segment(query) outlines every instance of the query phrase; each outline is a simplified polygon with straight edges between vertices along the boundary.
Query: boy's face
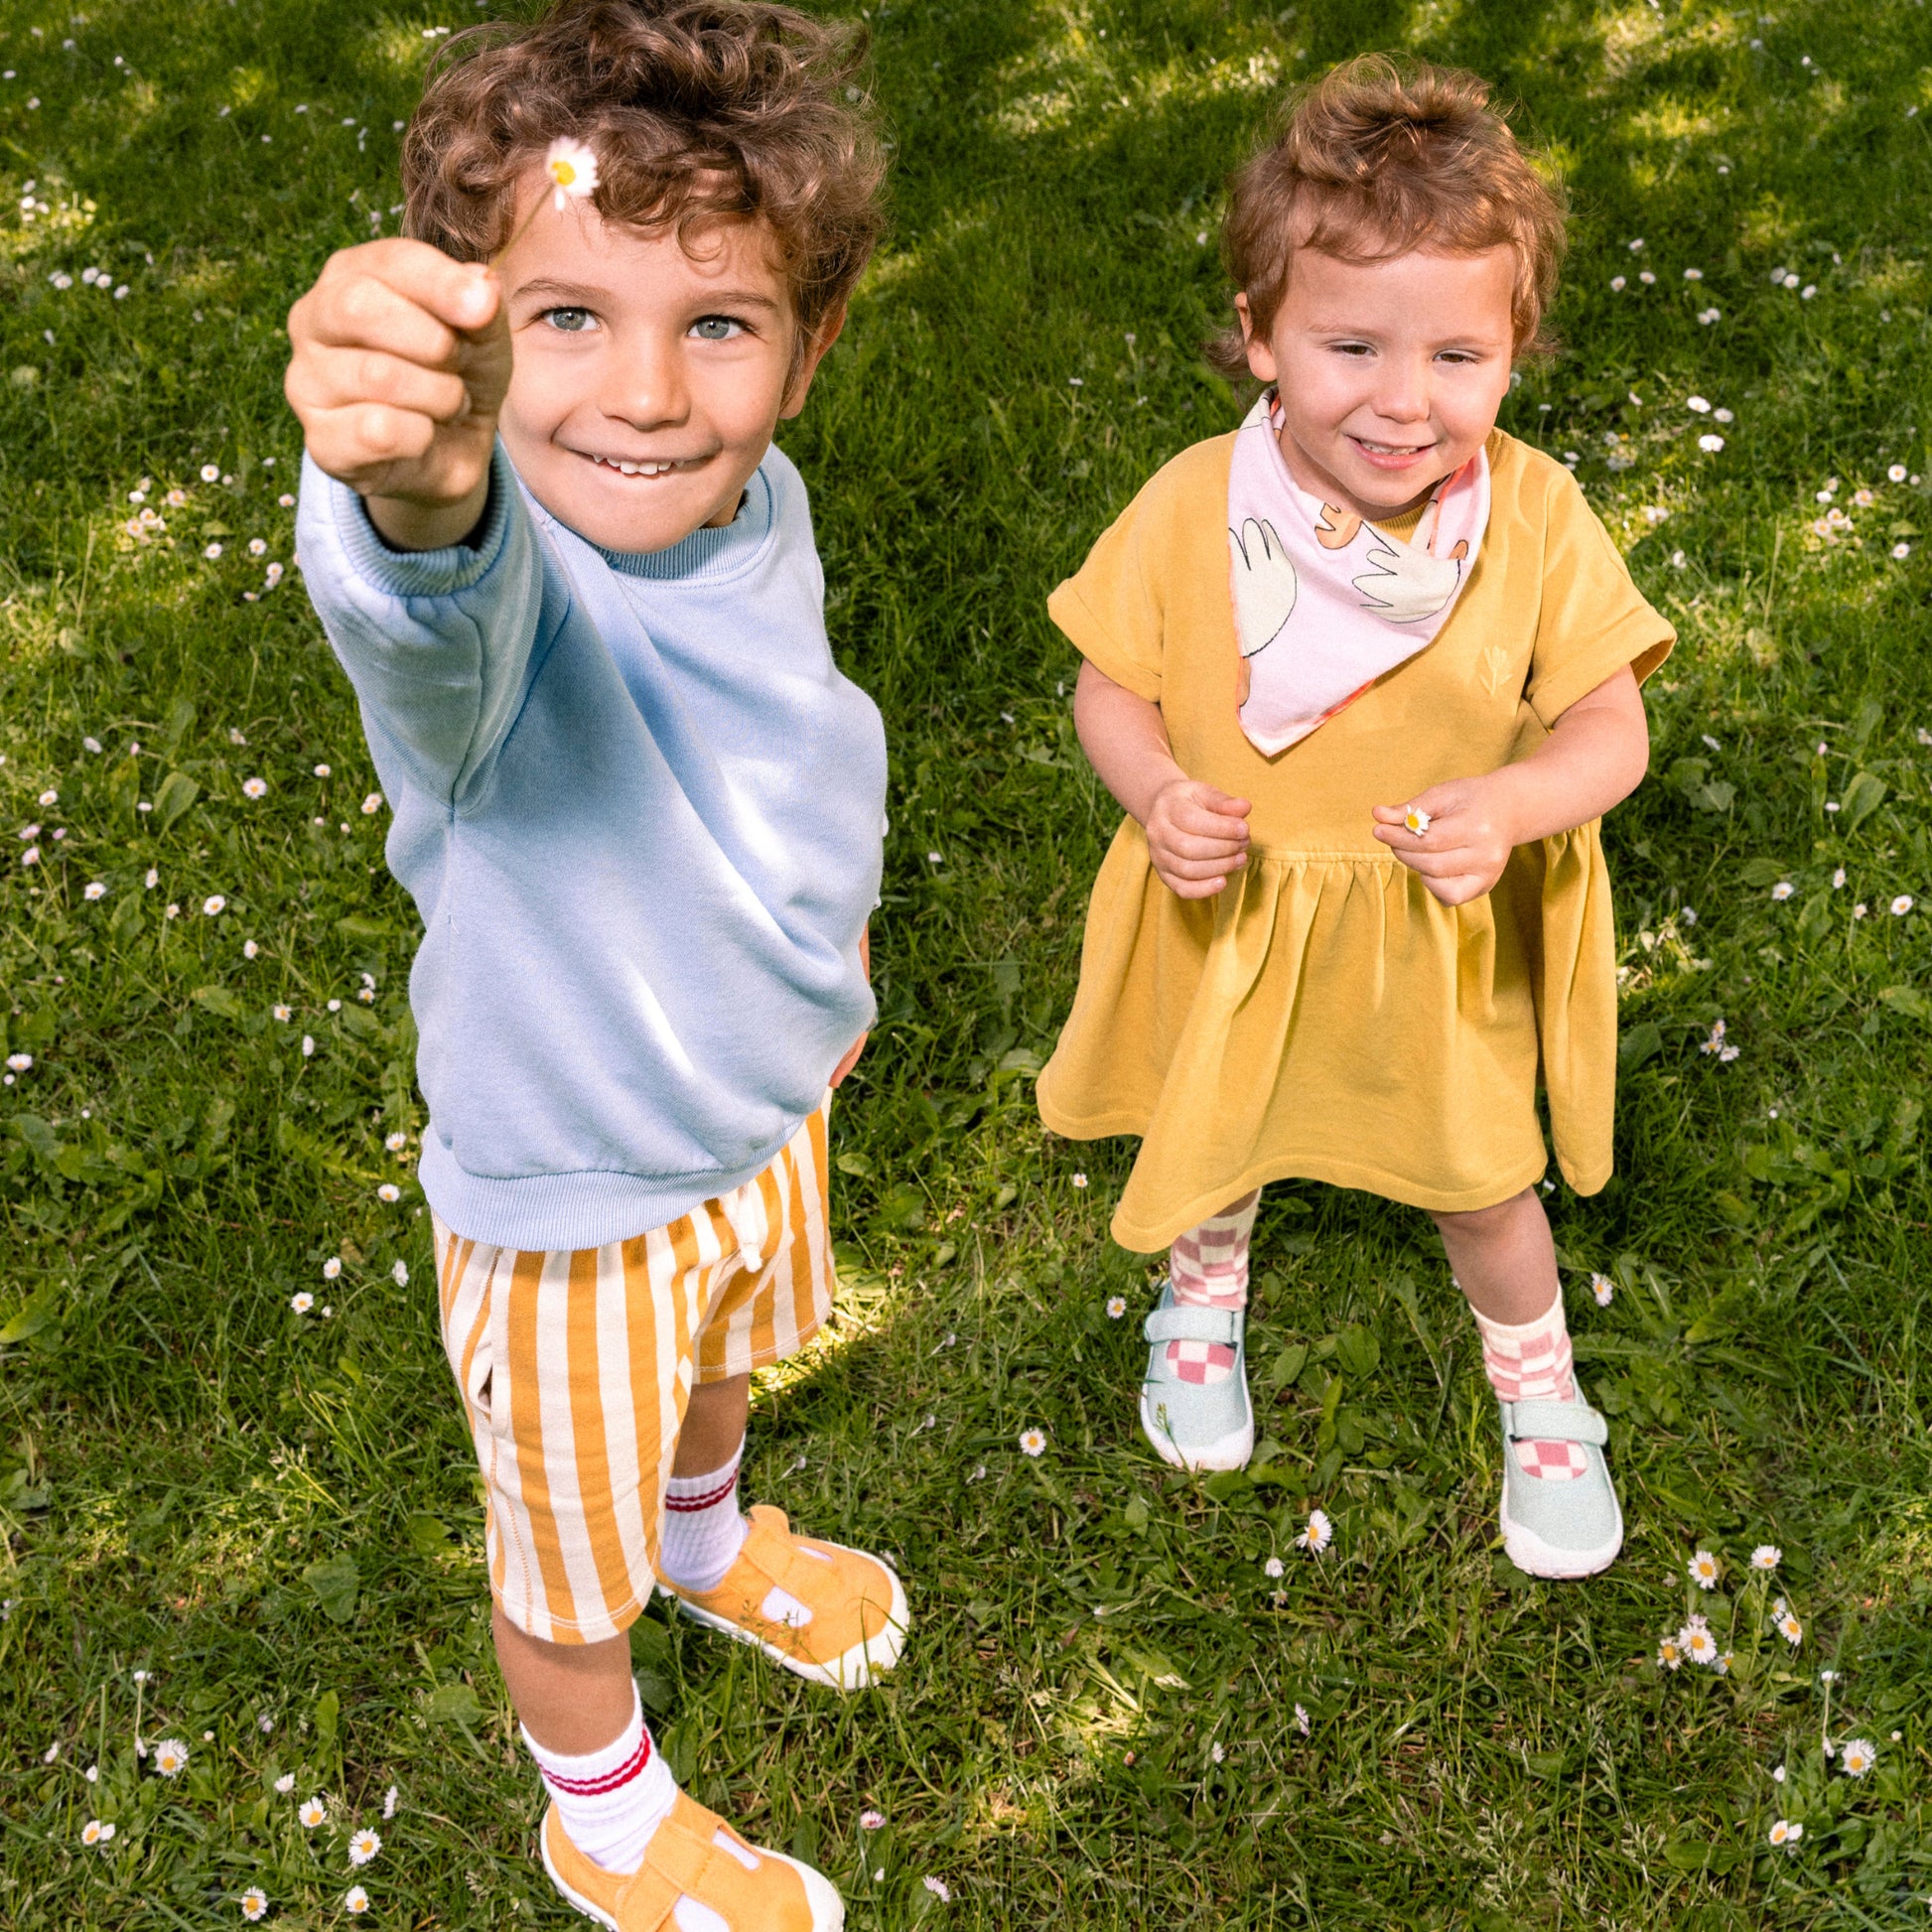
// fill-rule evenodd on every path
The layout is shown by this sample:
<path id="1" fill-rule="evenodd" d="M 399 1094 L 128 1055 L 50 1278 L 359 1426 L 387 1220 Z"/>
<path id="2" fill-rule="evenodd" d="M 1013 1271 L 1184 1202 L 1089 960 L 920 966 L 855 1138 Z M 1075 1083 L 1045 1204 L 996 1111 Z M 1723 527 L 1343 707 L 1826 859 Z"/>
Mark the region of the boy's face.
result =
<path id="1" fill-rule="evenodd" d="M 688 253 L 674 230 L 649 231 L 606 222 L 586 200 L 538 211 L 499 263 L 515 361 L 498 426 L 507 454 L 539 503 L 573 530 L 606 549 L 632 552 L 663 550 L 702 526 L 729 524 L 780 419 L 799 413 L 817 361 L 838 334 L 843 314 L 829 318 L 794 368 L 795 318 L 787 285 L 758 223 L 721 221 L 698 232 Z M 534 170 L 518 196 L 517 222 L 551 185 Z"/>
<path id="2" fill-rule="evenodd" d="M 1511 306 L 1517 266 L 1513 249 L 1499 246 L 1476 253 L 1414 251 L 1373 263 L 1349 263 L 1304 247 L 1294 252 L 1287 291 L 1265 339 L 1254 331 L 1245 296 L 1236 297 L 1252 372 L 1278 387 L 1285 421 L 1280 443 L 1291 473 L 1305 489 L 1369 518 L 1397 513 L 1413 504 L 1473 455 L 1488 436 L 1509 385 L 1513 340 Z"/>

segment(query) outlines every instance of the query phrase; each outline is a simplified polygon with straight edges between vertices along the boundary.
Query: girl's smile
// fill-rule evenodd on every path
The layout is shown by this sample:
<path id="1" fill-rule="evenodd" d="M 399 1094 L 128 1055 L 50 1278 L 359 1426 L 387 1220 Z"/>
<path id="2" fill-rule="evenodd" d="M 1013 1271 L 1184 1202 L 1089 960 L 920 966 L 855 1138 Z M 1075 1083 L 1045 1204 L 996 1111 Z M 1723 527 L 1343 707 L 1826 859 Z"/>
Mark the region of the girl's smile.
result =
<path id="1" fill-rule="evenodd" d="M 1278 388 L 1283 416 L 1281 451 L 1298 484 L 1337 506 L 1371 518 L 1400 514 L 1475 454 L 1489 434 L 1509 383 L 1517 262 L 1512 248 L 1502 245 L 1469 254 L 1418 249 L 1380 261 L 1350 262 L 1308 248 L 1295 250 L 1285 294 L 1266 338 L 1255 333 L 1245 296 L 1237 298 L 1251 371 Z"/>

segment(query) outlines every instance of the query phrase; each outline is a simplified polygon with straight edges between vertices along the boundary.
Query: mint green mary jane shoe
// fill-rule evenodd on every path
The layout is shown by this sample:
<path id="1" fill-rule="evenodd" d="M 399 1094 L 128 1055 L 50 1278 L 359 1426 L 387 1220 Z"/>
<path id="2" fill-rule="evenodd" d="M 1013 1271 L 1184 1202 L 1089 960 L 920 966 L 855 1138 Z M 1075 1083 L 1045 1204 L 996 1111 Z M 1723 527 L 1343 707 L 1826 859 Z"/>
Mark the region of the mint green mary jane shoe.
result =
<path id="1" fill-rule="evenodd" d="M 1602 1450 L 1608 1440 L 1607 1421 L 1586 1402 L 1528 1401 L 1498 1404 L 1505 1452 L 1499 1521 L 1506 1554 L 1525 1573 L 1548 1580 L 1582 1579 L 1603 1571 L 1620 1552 L 1624 1519 Z M 1559 1480 L 1530 1475 L 1521 1468 L 1513 1446 L 1519 1441 L 1563 1442 L 1580 1446 L 1587 1467 L 1584 1473 Z"/>
<path id="2" fill-rule="evenodd" d="M 1245 1379 L 1244 1311 L 1173 1305 L 1171 1286 L 1164 1285 L 1161 1299 L 1143 1326 L 1151 1351 L 1139 1401 L 1143 1431 L 1158 1453 L 1173 1466 L 1193 1470 L 1215 1471 L 1243 1468 L 1252 1456 L 1255 1437 L 1253 1412 Z M 1237 1357 L 1231 1373 L 1210 1385 L 1183 1380 L 1168 1366 L 1168 1342 L 1188 1340 L 1232 1346 Z"/>

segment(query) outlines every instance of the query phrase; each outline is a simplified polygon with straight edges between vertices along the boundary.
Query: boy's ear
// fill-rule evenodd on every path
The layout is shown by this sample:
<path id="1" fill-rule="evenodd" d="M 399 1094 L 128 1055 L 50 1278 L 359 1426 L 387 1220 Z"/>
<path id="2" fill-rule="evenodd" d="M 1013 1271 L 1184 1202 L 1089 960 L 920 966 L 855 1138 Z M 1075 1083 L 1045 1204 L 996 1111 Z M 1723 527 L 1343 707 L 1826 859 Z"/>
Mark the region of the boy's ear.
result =
<path id="1" fill-rule="evenodd" d="M 847 305 L 841 302 L 828 312 L 804 346 L 790 380 L 780 415 L 780 420 L 790 420 L 801 413 L 819 362 L 837 341 L 847 321 Z"/>
<path id="2" fill-rule="evenodd" d="M 1247 295 L 1243 292 L 1235 295 L 1234 304 L 1242 332 L 1250 370 L 1256 378 L 1264 383 L 1272 383 L 1278 379 L 1278 366 L 1271 344 L 1256 330 Z"/>

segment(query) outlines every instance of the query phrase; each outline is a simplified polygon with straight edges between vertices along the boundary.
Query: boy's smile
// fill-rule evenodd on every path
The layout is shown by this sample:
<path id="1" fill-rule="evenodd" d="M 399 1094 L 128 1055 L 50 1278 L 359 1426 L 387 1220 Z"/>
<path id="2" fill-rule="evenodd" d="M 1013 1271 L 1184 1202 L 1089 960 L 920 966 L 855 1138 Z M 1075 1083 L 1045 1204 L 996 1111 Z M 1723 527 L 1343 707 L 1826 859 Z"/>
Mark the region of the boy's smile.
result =
<path id="1" fill-rule="evenodd" d="M 514 364 L 498 430 L 520 477 L 544 507 L 581 535 L 611 551 L 663 550 L 702 526 L 729 524 L 779 421 L 801 409 L 817 361 L 838 334 L 843 313 L 831 316 L 801 356 L 793 355 L 798 328 L 785 278 L 760 227 L 750 221 L 714 222 L 681 241 L 675 229 L 645 230 L 606 222 L 586 201 L 539 209 L 497 265 L 506 297 Z M 549 185 L 534 174 L 519 194 L 518 221 Z"/>
<path id="2" fill-rule="evenodd" d="M 1310 248 L 1295 249 L 1286 292 L 1266 338 L 1255 334 L 1245 295 L 1237 298 L 1252 372 L 1277 386 L 1284 419 L 1280 442 L 1289 470 L 1304 489 L 1371 519 L 1401 513 L 1473 456 L 1489 433 L 1509 384 L 1516 259 L 1512 248 L 1499 246 L 1475 253 L 1409 252 L 1383 261 L 1353 264 Z"/>

